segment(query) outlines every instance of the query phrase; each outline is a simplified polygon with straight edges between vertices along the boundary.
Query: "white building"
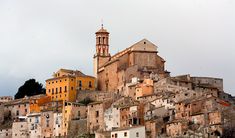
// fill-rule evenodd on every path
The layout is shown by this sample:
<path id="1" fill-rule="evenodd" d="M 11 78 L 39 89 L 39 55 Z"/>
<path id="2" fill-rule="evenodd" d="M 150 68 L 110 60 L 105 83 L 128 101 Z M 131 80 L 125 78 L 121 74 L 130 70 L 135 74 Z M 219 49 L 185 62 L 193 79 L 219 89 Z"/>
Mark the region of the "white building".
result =
<path id="1" fill-rule="evenodd" d="M 162 107 L 163 106 L 167 109 L 174 109 L 175 108 L 174 101 L 173 103 L 170 99 L 164 98 L 158 98 L 151 102 L 151 104 L 152 104 L 156 107 Z"/>
<path id="2" fill-rule="evenodd" d="M 41 113 L 32 113 L 34 114 L 30 114 L 26 117 L 29 117 L 27 118 L 28 126 L 29 134 L 31 138 L 40 138 L 41 136 Z"/>
<path id="3" fill-rule="evenodd" d="M 133 127 L 130 127 L 117 129 L 112 131 L 111 134 L 111 138 L 145 138 L 145 126 L 137 126 Z"/>
<path id="4" fill-rule="evenodd" d="M 63 135 L 62 122 L 62 113 L 60 112 L 54 112 L 54 119 L 53 124 L 54 122 L 53 126 L 54 126 L 53 132 L 53 136 L 55 137 L 59 137 Z"/>
<path id="5" fill-rule="evenodd" d="M 120 108 L 112 106 L 111 107 L 106 110 L 105 109 L 104 115 L 105 129 L 106 131 L 110 131 L 114 128 L 116 128 L 120 127 Z"/>
<path id="6" fill-rule="evenodd" d="M 12 130 L 10 127 L 9 129 L 5 128 L 4 129 L 0 129 L 0 138 L 11 138 L 12 136 Z"/>
<path id="7" fill-rule="evenodd" d="M 13 122 L 12 129 L 12 138 L 28 138 L 29 136 L 28 124 L 26 120 L 27 119 L 21 119 L 18 121 Z"/>

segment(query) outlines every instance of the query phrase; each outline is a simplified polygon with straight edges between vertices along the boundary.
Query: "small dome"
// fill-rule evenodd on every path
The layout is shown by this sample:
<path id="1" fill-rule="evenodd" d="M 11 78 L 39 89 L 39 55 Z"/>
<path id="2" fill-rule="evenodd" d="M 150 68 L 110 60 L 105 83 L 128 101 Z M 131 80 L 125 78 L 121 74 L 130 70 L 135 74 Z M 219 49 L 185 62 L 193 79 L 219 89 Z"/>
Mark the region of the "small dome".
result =
<path id="1" fill-rule="evenodd" d="M 106 29 L 103 28 L 103 24 L 101 28 L 101 29 L 96 32 L 97 33 L 108 33 Z"/>

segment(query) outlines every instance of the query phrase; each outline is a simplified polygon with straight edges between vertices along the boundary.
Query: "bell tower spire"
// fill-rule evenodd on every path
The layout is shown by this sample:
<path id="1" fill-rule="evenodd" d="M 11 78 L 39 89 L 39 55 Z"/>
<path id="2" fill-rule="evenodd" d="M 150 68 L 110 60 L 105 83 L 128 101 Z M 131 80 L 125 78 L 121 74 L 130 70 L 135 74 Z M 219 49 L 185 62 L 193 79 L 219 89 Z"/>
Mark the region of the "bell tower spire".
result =
<path id="1" fill-rule="evenodd" d="M 101 26 L 101 29 L 99 30 L 95 33 L 96 35 L 96 56 L 110 56 L 109 51 L 109 31 L 108 33 L 106 29 L 104 29 L 103 24 L 102 22 Z"/>

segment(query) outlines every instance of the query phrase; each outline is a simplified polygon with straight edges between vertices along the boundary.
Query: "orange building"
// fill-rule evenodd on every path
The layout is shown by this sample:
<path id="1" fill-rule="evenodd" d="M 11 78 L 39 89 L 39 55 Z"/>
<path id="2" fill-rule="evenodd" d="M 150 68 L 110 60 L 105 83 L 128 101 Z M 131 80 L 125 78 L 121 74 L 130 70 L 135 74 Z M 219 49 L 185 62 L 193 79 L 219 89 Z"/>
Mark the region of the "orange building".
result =
<path id="1" fill-rule="evenodd" d="M 95 90 L 95 78 L 91 76 L 86 75 L 79 71 L 70 70 L 64 69 L 60 69 L 60 70 L 53 74 L 53 78 L 46 80 L 46 94 L 49 96 L 51 96 L 52 101 L 64 100 L 65 101 L 75 101 L 76 99 L 76 95 L 77 91 L 82 90 Z"/>
<path id="2" fill-rule="evenodd" d="M 143 82 L 143 83 L 138 84 L 136 87 L 136 99 L 138 99 L 140 97 L 149 95 L 153 94 L 153 90 L 154 92 L 153 87 L 153 80 L 149 79 L 145 79 Z"/>
<path id="3" fill-rule="evenodd" d="M 50 96 L 42 95 L 38 95 L 36 96 L 35 96 L 31 98 L 30 99 L 30 113 L 37 113 L 41 111 L 40 108 L 41 104 L 42 106 L 43 104 L 51 101 L 51 97 Z"/>

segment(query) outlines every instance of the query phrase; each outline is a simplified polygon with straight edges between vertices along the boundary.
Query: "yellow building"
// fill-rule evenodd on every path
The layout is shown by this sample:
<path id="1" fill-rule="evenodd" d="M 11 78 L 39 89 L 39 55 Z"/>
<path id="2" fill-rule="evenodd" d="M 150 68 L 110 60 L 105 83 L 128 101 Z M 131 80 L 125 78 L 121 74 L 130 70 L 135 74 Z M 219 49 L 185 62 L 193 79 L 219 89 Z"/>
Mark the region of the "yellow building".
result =
<path id="1" fill-rule="evenodd" d="M 52 97 L 50 98 L 54 101 L 60 100 L 69 101 L 75 101 L 76 99 L 76 95 L 77 91 L 82 90 L 95 90 L 95 78 L 91 76 L 86 75 L 79 71 L 70 70 L 64 69 L 60 69 L 60 70 L 53 74 L 53 78 L 46 80 L 46 94 Z"/>

